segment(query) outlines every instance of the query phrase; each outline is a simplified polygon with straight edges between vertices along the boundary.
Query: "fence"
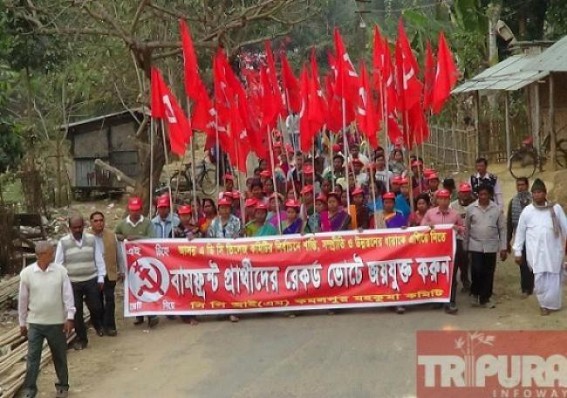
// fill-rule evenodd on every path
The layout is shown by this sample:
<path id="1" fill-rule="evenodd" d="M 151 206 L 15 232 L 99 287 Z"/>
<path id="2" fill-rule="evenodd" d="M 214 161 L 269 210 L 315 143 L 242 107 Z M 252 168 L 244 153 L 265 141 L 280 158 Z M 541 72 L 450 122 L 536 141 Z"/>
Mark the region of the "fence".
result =
<path id="1" fill-rule="evenodd" d="M 427 164 L 430 164 L 438 170 L 448 170 L 455 171 L 470 170 L 474 169 L 477 152 L 477 133 L 474 128 L 460 129 L 453 127 L 430 126 L 430 136 L 428 141 L 424 143 L 424 158 Z"/>

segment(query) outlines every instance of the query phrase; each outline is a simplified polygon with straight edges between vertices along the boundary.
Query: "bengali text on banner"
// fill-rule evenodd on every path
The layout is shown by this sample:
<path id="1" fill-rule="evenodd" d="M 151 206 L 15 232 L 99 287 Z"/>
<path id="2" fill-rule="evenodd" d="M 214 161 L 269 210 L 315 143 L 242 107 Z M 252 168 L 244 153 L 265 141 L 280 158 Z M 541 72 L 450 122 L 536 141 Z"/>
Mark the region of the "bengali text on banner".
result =
<path id="1" fill-rule="evenodd" d="M 296 235 L 256 238 L 228 239 L 199 239 L 190 241 L 182 239 L 125 241 L 127 273 L 125 291 L 125 316 L 156 314 L 178 315 L 235 314 L 242 313 L 384 306 L 449 302 L 455 245 L 455 235 L 451 226 L 437 226 L 433 229 L 426 227 L 389 230 L 373 230 L 361 232 L 324 233 L 315 235 Z"/>

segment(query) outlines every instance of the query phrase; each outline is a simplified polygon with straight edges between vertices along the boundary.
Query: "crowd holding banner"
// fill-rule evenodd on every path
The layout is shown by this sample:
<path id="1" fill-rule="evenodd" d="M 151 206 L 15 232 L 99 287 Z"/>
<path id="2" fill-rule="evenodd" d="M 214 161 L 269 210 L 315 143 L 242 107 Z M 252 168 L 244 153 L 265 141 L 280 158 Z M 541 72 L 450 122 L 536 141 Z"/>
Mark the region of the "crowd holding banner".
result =
<path id="1" fill-rule="evenodd" d="M 173 315 L 202 315 L 234 313 L 389 306 L 393 305 L 448 302 L 450 296 L 454 249 L 454 231 L 451 225 L 431 230 L 427 227 L 387 231 L 347 232 L 339 235 L 331 233 L 250 239 L 143 240 L 124 243 L 128 266 L 126 282 L 125 311 L 127 316 L 152 314 Z"/>

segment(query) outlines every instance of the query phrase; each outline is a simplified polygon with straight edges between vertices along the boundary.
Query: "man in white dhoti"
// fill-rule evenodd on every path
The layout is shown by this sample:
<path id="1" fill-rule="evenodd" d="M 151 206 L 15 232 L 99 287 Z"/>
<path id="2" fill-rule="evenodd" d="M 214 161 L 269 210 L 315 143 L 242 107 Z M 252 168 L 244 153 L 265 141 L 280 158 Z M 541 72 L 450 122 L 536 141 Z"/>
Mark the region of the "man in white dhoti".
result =
<path id="1" fill-rule="evenodd" d="M 513 246 L 516 263 L 520 264 L 522 260 L 522 249 L 524 244 L 526 245 L 527 261 L 535 276 L 534 292 L 540 305 L 542 315 L 549 315 L 551 311 L 561 309 L 562 289 L 562 268 L 565 251 L 565 246 L 567 234 L 567 218 L 561 206 L 547 201 L 545 184 L 540 179 L 536 179 L 532 186 L 533 203 L 527 206 L 522 212 L 520 216 Z"/>

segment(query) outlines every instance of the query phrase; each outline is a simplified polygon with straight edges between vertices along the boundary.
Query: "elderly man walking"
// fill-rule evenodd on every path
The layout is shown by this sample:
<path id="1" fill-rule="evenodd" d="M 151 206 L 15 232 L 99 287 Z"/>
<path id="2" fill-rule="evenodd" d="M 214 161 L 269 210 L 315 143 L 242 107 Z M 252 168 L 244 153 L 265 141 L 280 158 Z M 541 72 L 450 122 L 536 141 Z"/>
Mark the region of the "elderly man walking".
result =
<path id="1" fill-rule="evenodd" d="M 76 215 L 69 218 L 69 227 L 72 232 L 59 240 L 55 257 L 55 262 L 62 265 L 66 268 L 72 285 L 76 310 L 74 322 L 77 336 L 73 346 L 74 350 L 81 350 L 87 347 L 88 343 L 87 331 L 83 314 L 83 301 L 87 306 L 90 313 L 91 321 L 98 335 L 103 337 L 102 318 L 102 307 L 99 294 L 103 290 L 106 271 L 102 250 L 93 235 L 84 232 L 84 220 L 82 216 Z"/>
<path id="2" fill-rule="evenodd" d="M 20 283 L 18 307 L 20 331 L 21 335 L 28 338 L 28 350 L 26 372 L 23 388 L 23 397 L 32 398 L 37 394 L 37 380 L 39 372 L 43 342 L 47 340 L 53 360 L 58 381 L 55 385 L 57 398 L 64 398 L 68 396 L 68 390 L 67 343 L 66 338 L 72 332 L 75 312 L 72 287 L 66 270 L 63 266 L 54 263 L 54 248 L 50 243 L 43 241 L 37 243 L 35 249 L 37 261 L 24 269 L 20 274 Z"/>
<path id="3" fill-rule="evenodd" d="M 525 243 L 527 261 L 535 276 L 534 285 L 534 292 L 540 305 L 541 315 L 549 315 L 551 311 L 561 309 L 562 293 L 562 269 L 567 233 L 567 219 L 561 206 L 547 201 L 547 192 L 544 182 L 536 178 L 531 189 L 533 202 L 524 208 L 520 216 L 517 227 L 513 247 L 516 263 L 521 264 L 522 260 L 522 250 Z"/>

